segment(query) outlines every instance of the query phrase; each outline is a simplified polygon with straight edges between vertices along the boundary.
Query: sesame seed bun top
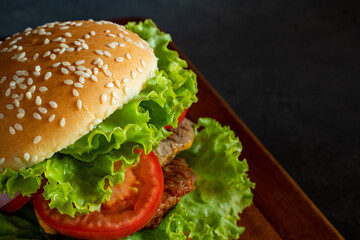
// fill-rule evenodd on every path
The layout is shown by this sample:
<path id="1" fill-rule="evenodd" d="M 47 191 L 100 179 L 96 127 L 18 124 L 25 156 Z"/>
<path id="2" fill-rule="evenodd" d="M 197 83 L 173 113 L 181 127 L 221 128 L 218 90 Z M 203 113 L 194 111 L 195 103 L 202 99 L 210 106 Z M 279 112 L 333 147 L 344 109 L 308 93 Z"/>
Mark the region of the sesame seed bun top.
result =
<path id="1" fill-rule="evenodd" d="M 0 173 L 6 168 L 17 170 L 24 167 L 29 167 L 51 156 L 56 152 L 70 145 L 115 111 L 120 108 L 140 92 L 144 87 L 147 81 L 157 68 L 157 60 L 150 46 L 137 35 L 128 31 L 122 26 L 106 21 L 75 21 L 60 23 L 49 23 L 34 29 L 27 29 L 22 33 L 13 35 L 0 44 L 0 166 Z"/>

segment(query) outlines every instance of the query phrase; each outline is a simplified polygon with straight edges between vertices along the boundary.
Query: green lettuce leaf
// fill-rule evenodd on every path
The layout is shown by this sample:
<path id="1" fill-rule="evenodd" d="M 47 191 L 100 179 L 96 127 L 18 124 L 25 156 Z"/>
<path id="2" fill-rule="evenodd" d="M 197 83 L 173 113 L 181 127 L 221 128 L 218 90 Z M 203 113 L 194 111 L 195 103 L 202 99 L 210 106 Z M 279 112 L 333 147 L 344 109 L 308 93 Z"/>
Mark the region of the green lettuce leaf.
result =
<path id="1" fill-rule="evenodd" d="M 196 96 L 197 90 L 196 75 L 190 70 L 184 69 L 188 67 L 185 61 L 180 59 L 178 53 L 167 48 L 168 44 L 171 40 L 170 35 L 160 32 L 151 20 L 147 20 L 143 23 L 129 23 L 126 28 L 138 34 L 151 44 L 159 61 L 158 69 L 154 77 L 149 80 L 145 88 L 133 99 L 121 109 L 116 111 L 91 131 L 67 148 L 62 150 L 46 161 L 28 169 L 17 172 L 7 169 L 0 175 L 0 193 L 8 192 L 11 197 L 19 190 L 24 195 L 29 196 L 40 188 L 43 175 L 49 180 L 44 187 L 44 199 L 50 200 L 49 207 L 58 209 L 60 213 L 67 214 L 73 216 L 77 213 L 86 213 L 100 209 L 100 205 L 111 196 L 111 189 L 106 187 L 106 181 L 111 186 L 123 181 L 125 167 L 137 164 L 139 157 L 133 153 L 133 148 L 140 147 L 147 153 L 156 148 L 161 140 L 167 137 L 170 133 L 163 128 L 168 125 L 177 126 L 177 119 L 184 110 L 197 100 Z M 115 173 L 113 163 L 118 160 L 122 161 L 122 168 Z"/>
<path id="2" fill-rule="evenodd" d="M 161 223 L 159 227 L 153 230 L 140 231 L 126 238 L 128 240 L 163 239 L 187 239 L 187 236 L 183 233 L 187 233 L 189 238 L 195 239 L 237 239 L 244 229 L 236 224 L 243 209 L 252 204 L 252 195 L 251 190 L 254 186 L 247 176 L 248 166 L 245 160 L 239 161 L 238 159 L 242 148 L 241 144 L 229 127 L 223 127 L 213 119 L 205 118 L 199 120 L 196 130 L 196 136 L 192 148 L 180 154 L 180 157 L 184 157 L 189 165 L 195 172 L 197 177 L 196 186 L 196 190 L 184 196 L 174 209 L 171 210 Z"/>
<path id="3" fill-rule="evenodd" d="M 192 148 L 180 154 L 180 157 L 184 157 L 197 176 L 196 190 L 188 194 L 182 198 L 175 208 L 171 210 L 163 220 L 158 228 L 153 230 L 140 231 L 126 238 L 127 240 L 182 239 L 187 239 L 187 236 L 195 240 L 200 239 L 237 239 L 244 229 L 236 224 L 243 209 L 252 203 L 252 195 L 251 190 L 254 186 L 247 177 L 248 166 L 245 160 L 239 161 L 238 159 L 242 148 L 241 144 L 229 127 L 223 127 L 213 119 L 204 118 L 199 120 L 196 129 L 196 135 Z M 8 236 L 17 236 L 25 233 L 29 236 L 37 236 L 29 239 L 72 239 L 70 238 L 48 235 L 43 232 L 37 222 L 31 215 L 17 212 L 15 217 L 6 216 L 5 214 L 0 214 L 0 226 L 4 226 L 0 232 L 0 239 L 9 239 Z M 22 211 L 32 212 L 26 206 Z M 25 239 L 19 237 L 13 239 Z M 28 224 L 29 220 L 32 224 Z"/>

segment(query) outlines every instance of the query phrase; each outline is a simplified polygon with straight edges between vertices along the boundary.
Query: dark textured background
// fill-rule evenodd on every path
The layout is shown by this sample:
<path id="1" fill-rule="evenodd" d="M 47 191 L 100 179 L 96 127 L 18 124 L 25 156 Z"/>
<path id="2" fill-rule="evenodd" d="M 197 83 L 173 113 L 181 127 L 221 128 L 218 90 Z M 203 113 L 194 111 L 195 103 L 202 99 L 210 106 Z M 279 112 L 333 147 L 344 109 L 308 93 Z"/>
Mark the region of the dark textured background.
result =
<path id="1" fill-rule="evenodd" d="M 81 19 L 109 19 L 127 16 L 140 16 L 152 18 L 166 31 L 172 34 L 174 40 L 255 134 L 341 233 L 348 239 L 360 239 L 359 225 L 360 207 L 360 126 L 360 60 L 360 1 L 277 0 L 265 1 L 250 0 L 226 1 L 209 0 L 205 1 L 138 1 L 13 1 L 0 0 L 0 36 L 6 36 L 23 30 L 28 26 L 34 27 L 50 21 L 59 21 Z"/>

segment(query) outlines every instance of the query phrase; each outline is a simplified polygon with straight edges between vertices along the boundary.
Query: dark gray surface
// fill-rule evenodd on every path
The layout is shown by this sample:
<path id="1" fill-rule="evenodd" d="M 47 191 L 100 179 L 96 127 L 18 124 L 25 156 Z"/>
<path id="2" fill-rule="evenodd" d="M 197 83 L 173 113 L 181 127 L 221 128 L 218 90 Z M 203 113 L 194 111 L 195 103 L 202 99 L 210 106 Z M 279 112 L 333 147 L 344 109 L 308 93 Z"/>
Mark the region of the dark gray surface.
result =
<path id="1" fill-rule="evenodd" d="M 360 123 L 360 72 L 359 63 L 360 51 L 359 16 L 360 4 L 356 1 L 289 1 L 283 0 L 261 1 L 250 0 L 234 1 L 175 1 L 131 1 L 124 3 L 120 1 L 0 1 L 0 35 L 5 36 L 23 30 L 28 26 L 34 27 L 50 21 L 58 21 L 78 19 L 108 19 L 126 16 L 140 16 L 153 18 L 163 29 L 172 34 L 173 38 L 178 45 L 227 101 L 255 134 L 341 233 L 348 239 L 359 239 L 360 193 Z"/>

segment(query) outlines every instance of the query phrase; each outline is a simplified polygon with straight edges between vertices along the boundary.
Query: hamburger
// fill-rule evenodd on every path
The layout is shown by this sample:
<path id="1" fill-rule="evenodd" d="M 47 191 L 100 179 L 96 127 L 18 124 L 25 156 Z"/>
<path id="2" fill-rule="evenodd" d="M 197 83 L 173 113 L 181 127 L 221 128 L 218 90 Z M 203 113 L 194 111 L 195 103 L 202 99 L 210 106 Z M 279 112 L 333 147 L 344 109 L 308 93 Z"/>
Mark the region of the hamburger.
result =
<path id="1" fill-rule="evenodd" d="M 200 119 L 195 125 L 185 117 L 187 109 L 196 101 L 197 84 L 195 75 L 179 57 L 177 53 L 166 47 L 171 40 L 170 36 L 158 30 L 151 20 L 122 26 L 106 21 L 94 21 L 90 20 L 49 23 L 34 29 L 29 28 L 4 40 L 0 46 L 0 144 L 0 177 L 1 209 L 6 212 L 0 215 L 3 224 L 0 236 L 51 238 L 63 236 L 86 239 L 187 239 L 226 239 L 238 237 L 244 229 L 237 226 L 238 213 L 252 202 L 251 189 L 253 185 L 248 179 L 246 161 L 238 161 L 242 145 L 228 127 L 223 127 L 213 119 Z M 36 220 L 25 217 L 24 211 L 30 211 L 36 216 Z M 24 228 L 24 221 L 33 227 Z"/>

